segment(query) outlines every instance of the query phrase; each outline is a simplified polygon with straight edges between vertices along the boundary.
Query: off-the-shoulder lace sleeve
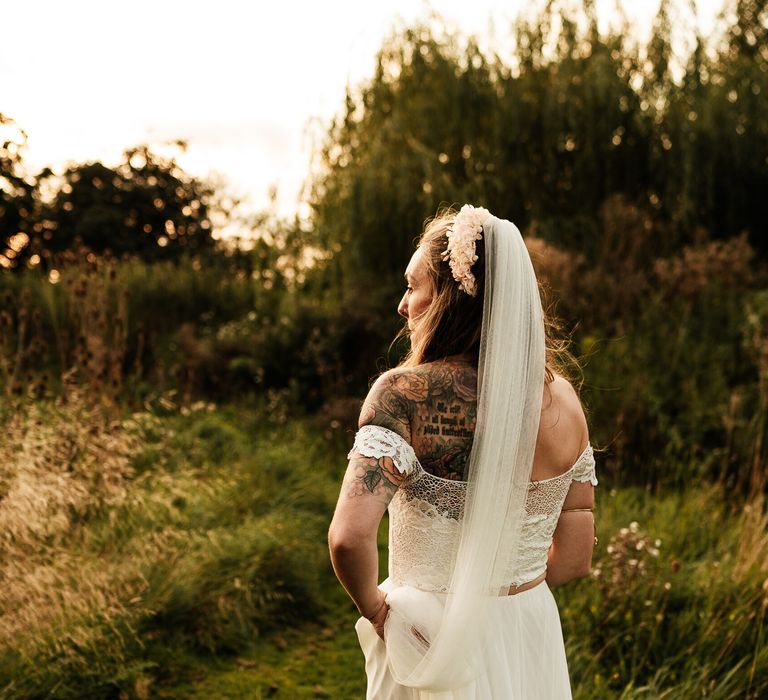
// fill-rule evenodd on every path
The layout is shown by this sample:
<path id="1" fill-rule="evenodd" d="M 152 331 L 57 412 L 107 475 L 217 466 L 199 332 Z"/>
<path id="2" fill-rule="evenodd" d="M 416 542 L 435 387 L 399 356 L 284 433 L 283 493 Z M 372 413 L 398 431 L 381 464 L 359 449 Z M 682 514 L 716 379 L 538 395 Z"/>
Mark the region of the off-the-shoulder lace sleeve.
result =
<path id="1" fill-rule="evenodd" d="M 370 424 L 362 427 L 357 431 L 352 448 L 346 457 L 350 458 L 355 452 L 368 457 L 379 458 L 386 455 L 391 458 L 394 464 L 400 472 L 407 475 L 411 473 L 417 463 L 416 455 L 411 445 L 399 434 L 382 426 Z"/>
<path id="2" fill-rule="evenodd" d="M 574 465 L 573 470 L 573 479 L 580 482 L 591 482 L 593 486 L 598 484 L 595 469 L 595 461 L 591 444 L 588 444 L 587 447 Z"/>

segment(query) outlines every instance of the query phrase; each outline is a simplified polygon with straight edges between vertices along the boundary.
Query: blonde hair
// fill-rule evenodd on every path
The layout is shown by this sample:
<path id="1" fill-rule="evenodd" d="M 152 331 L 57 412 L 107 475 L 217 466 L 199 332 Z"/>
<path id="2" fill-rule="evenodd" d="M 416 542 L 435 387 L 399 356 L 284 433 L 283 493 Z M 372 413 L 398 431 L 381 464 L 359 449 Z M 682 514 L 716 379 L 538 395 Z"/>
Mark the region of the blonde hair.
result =
<path id="1" fill-rule="evenodd" d="M 478 363 L 483 309 L 485 278 L 485 248 L 483 239 L 476 241 L 477 260 L 471 268 L 477 282 L 477 295 L 472 297 L 465 293 L 453 278 L 448 262 L 441 258 L 447 244 L 446 232 L 457 212 L 453 207 L 439 209 L 435 217 L 427 220 L 416 246 L 424 248 L 422 257 L 433 296 L 430 304 L 418 318 L 410 320 L 418 331 L 415 343 L 406 322 L 393 340 L 393 344 L 403 337 L 411 336 L 410 348 L 397 367 L 412 367 L 454 355 L 467 355 Z M 547 382 L 553 381 L 555 372 L 572 381 L 578 380 L 579 386 L 583 381 L 583 374 L 578 362 L 569 350 L 569 338 L 564 337 L 561 323 L 550 309 L 553 304 L 547 303 L 543 309 L 546 343 L 546 356 L 545 377 Z M 539 288 L 543 300 L 549 297 L 546 287 L 539 280 Z"/>

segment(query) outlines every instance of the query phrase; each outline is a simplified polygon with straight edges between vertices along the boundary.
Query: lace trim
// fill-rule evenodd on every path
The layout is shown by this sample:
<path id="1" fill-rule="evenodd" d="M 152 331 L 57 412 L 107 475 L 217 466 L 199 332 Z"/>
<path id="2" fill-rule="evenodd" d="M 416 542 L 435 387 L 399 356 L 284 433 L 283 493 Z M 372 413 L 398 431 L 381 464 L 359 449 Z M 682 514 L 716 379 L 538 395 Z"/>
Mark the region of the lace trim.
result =
<path id="1" fill-rule="evenodd" d="M 597 485 L 598 481 L 595 474 L 595 463 L 591 443 L 589 443 L 585 449 L 574 464 L 567 470 L 561 474 L 556 476 L 539 480 L 531 480 L 528 485 L 528 489 L 534 489 L 549 482 L 564 481 L 569 477 L 582 482 L 590 480 L 593 485 Z M 417 460 L 417 465 L 422 475 L 428 478 L 443 482 L 450 486 L 461 486 L 466 487 L 467 481 L 443 478 L 426 471 Z"/>
<path id="2" fill-rule="evenodd" d="M 352 448 L 347 455 L 348 460 L 356 453 L 369 457 L 379 458 L 386 455 L 391 458 L 394 464 L 401 473 L 408 475 L 414 470 L 415 466 L 419 464 L 412 446 L 398 433 L 382 426 L 369 424 L 362 427 L 357 431 Z"/>
<path id="3" fill-rule="evenodd" d="M 598 485 L 598 480 L 596 476 L 595 467 L 595 461 L 591 444 L 588 445 L 584 452 L 573 466 L 573 479 L 580 482 L 589 482 L 594 486 Z"/>

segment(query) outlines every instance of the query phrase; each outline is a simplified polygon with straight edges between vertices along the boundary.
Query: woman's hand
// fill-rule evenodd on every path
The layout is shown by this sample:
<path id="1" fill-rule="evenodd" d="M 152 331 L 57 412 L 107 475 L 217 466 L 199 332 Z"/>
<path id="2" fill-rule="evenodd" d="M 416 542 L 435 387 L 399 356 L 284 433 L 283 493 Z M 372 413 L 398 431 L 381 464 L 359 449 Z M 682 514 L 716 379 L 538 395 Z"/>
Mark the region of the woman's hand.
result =
<path id="1" fill-rule="evenodd" d="M 378 605 L 378 609 L 372 617 L 367 617 L 373 626 L 376 632 L 381 639 L 384 640 L 384 626 L 389 610 L 389 606 L 386 602 L 386 594 L 379 589 Z"/>

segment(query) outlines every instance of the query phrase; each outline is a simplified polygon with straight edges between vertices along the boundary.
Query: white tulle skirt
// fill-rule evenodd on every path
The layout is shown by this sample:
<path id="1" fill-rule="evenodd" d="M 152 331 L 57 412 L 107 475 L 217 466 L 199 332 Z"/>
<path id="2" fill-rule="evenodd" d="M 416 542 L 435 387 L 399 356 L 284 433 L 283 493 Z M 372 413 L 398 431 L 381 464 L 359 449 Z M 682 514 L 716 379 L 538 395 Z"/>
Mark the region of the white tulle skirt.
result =
<path id="1" fill-rule="evenodd" d="M 501 596 L 493 601 L 494 614 L 490 616 L 492 628 L 489 637 L 493 641 L 488 645 L 484 673 L 467 686 L 452 691 L 428 692 L 405 687 L 394 681 L 387 665 L 385 642 L 381 640 L 368 620 L 361 617 L 355 626 L 365 661 L 368 700 L 568 700 L 572 697 L 559 613 L 556 602 L 545 580 L 534 587 L 513 595 Z M 396 585 L 387 578 L 379 587 L 388 594 Z"/>

